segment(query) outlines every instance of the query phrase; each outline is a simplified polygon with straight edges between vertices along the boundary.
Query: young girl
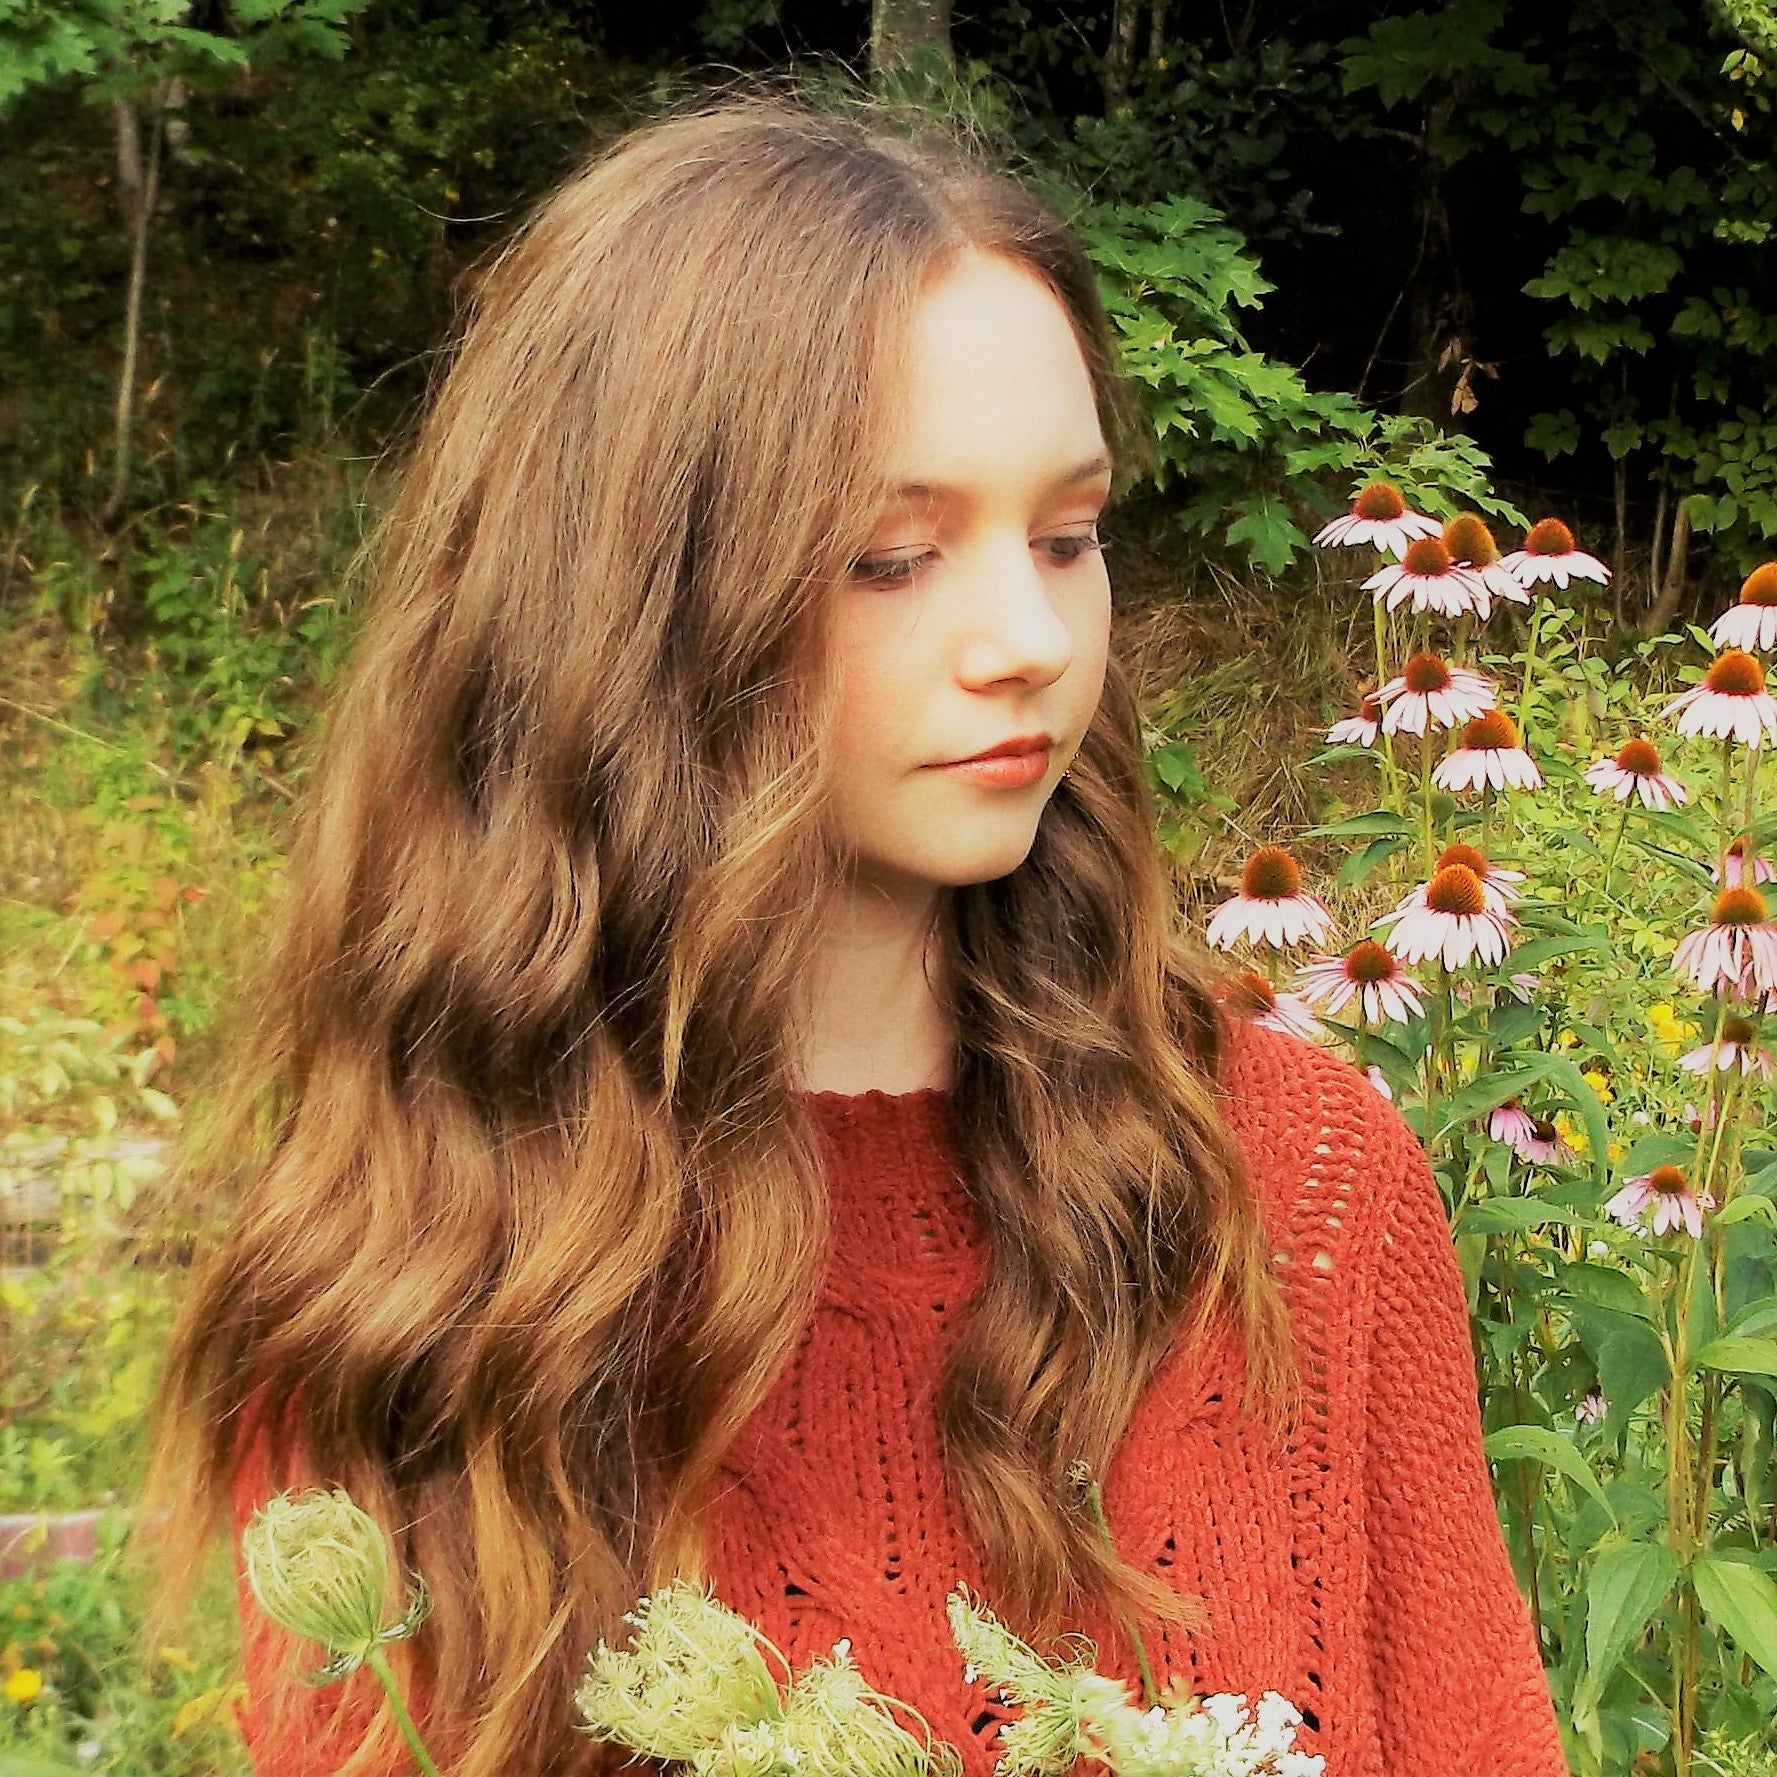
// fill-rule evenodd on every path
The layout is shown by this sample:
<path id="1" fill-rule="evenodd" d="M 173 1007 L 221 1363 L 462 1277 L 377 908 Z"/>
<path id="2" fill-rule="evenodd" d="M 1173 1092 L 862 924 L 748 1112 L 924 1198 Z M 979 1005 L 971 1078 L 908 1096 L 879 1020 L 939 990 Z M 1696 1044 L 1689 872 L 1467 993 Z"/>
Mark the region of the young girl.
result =
<path id="1" fill-rule="evenodd" d="M 1144 442 L 1079 240 L 1021 184 L 953 144 L 766 95 L 725 96 L 635 130 L 553 195 L 493 266 L 411 457 L 354 666 L 337 699 L 233 1069 L 228 1112 L 197 1176 L 232 1210 L 227 1237 L 194 1278 L 167 1364 L 146 1509 L 163 1511 L 169 1623 L 211 1537 L 282 1487 L 346 1486 L 435 1600 L 418 1638 L 389 1649 L 429 1745 L 451 1777 L 547 1777 L 612 1769 L 622 1755 L 576 1729 L 573 1687 L 641 1593 L 676 1573 L 702 1578 L 801 1665 L 843 1637 L 869 1683 L 914 1705 L 983 1777 L 1010 1709 L 964 1672 L 942 1606 L 960 1579 L 1028 1637 L 1090 1634 L 1102 1669 L 1135 1682 L 1139 1634 L 1160 1686 L 1287 1696 L 1328 1776 L 1559 1777 L 1563 1744 L 1489 1491 L 1462 1285 L 1435 1179 L 1403 1120 L 1342 1060 L 1220 1008 L 1201 954 L 1180 932 L 1155 844 L 1136 706 L 1109 647 L 1112 602 L 1095 523 Z M 247 1741 L 260 1777 L 411 1770 L 370 1674 L 310 1692 L 292 1675 L 321 1656 L 271 1630 L 242 1589 Z M 1108 1550 L 1081 1474 L 1101 1483 Z"/>

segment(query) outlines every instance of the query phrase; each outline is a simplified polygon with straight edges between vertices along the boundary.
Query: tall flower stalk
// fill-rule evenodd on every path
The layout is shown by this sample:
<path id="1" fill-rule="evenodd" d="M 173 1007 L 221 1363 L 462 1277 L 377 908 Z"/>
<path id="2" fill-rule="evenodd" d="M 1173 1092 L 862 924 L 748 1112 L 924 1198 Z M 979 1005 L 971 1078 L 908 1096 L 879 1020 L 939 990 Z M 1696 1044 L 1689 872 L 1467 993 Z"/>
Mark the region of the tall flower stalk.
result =
<path id="1" fill-rule="evenodd" d="M 1476 1328 L 1491 1453 L 1512 1465 L 1499 1479 L 1526 1593 L 1588 1777 L 1620 1756 L 1646 1677 L 1631 1652 L 1651 1645 L 1665 1662 L 1666 1770 L 1690 1777 L 1708 1720 L 1759 1709 L 1756 1686 L 1777 1678 L 1777 1577 L 1746 1555 L 1777 1542 L 1771 1394 L 1777 1387 L 1777 1322 L 1759 1311 L 1759 1276 L 1777 1298 L 1777 1170 L 1754 1144 L 1770 1106 L 1777 1059 L 1761 1037 L 1777 1011 L 1777 819 L 1759 800 L 1763 747 L 1777 744 L 1777 711 L 1758 652 L 1777 646 L 1777 563 L 1755 571 L 1738 607 L 1710 631 L 1720 651 L 1691 689 L 1659 708 L 1618 669 L 1601 674 L 1546 592 L 1611 577 L 1558 519 L 1533 525 L 1522 548 L 1499 557 L 1485 526 L 1465 517 L 1445 524 L 1442 549 L 1405 543 L 1369 577 L 1379 691 L 1327 738 L 1369 745 L 1408 731 L 1419 741 L 1418 770 L 1399 774 L 1379 747 L 1379 805 L 1314 832 L 1362 835 L 1370 853 L 1341 882 L 1413 860 L 1421 876 L 1371 928 L 1398 964 L 1430 967 L 1422 1007 L 1400 1023 L 1334 1022 L 1335 958 L 1304 969 L 1297 985 L 1320 1015 L 1322 1040 L 1344 1040 L 1423 1136 L 1446 1196 Z M 1666 1521 L 1657 1530 L 1622 1527 L 1584 1547 L 1554 1518 L 1562 1476 L 1607 1501 L 1594 1468 L 1611 1453 L 1620 1480 L 1662 1486 Z M 1676 1065 L 1636 1038 L 1671 974 L 1712 1003 L 1713 1037 Z M 1704 824 L 1646 729 L 1659 721 L 1720 749 Z M 1525 645 L 1507 661 L 1516 719 L 1475 659 L 1496 600 L 1527 605 Z M 1717 884 L 1705 924 L 1674 940 L 1658 934 L 1705 876 Z M 1573 755 L 1615 720 L 1634 725 L 1603 758 Z M 1701 1107 L 1678 1108 L 1688 1075 L 1702 1075 Z M 1649 1436 L 1630 1435 L 1630 1415 L 1648 1398 Z M 1454 576 L 1466 568 L 1487 594 L 1471 603 Z M 1588 793 L 1622 805 L 1587 819 Z M 1540 725 L 1553 697 L 1569 718 Z"/>

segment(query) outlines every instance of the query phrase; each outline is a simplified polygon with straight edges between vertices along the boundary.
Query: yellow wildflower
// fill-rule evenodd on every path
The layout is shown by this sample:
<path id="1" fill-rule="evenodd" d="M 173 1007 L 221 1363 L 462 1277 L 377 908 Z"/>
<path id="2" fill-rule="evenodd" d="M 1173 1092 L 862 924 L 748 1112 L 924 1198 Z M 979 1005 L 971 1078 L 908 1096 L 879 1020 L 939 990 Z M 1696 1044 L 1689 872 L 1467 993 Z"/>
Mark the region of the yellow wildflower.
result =
<path id="1" fill-rule="evenodd" d="M 1658 1002 L 1648 1007 L 1647 1020 L 1649 1026 L 1660 1041 L 1672 1047 L 1678 1047 L 1698 1033 L 1699 1025 L 1679 1018 L 1670 1002 Z"/>
<path id="2" fill-rule="evenodd" d="M 171 1737 L 179 1737 L 199 1725 L 213 1714 L 226 1693 L 223 1687 L 217 1687 L 185 1700 L 175 1713 L 170 1726 Z"/>
<path id="3" fill-rule="evenodd" d="M 1557 1111 L 1554 1118 L 1559 1134 L 1576 1154 L 1589 1153 L 1589 1142 L 1584 1128 L 1579 1121 L 1564 1111 Z"/>
<path id="4" fill-rule="evenodd" d="M 1562 1049 L 1572 1049 L 1578 1046 L 1580 1040 L 1572 1031 L 1564 1029 L 1558 1032 L 1554 1039 L 1555 1046 Z"/>
<path id="5" fill-rule="evenodd" d="M 1610 1162 L 1614 1164 L 1621 1161 L 1625 1155 L 1627 1150 L 1623 1143 L 1612 1141 L 1607 1145 L 1607 1155 Z"/>
<path id="6" fill-rule="evenodd" d="M 13 1702 L 21 1705 L 30 1702 L 41 1691 L 43 1683 L 41 1672 L 29 1667 L 21 1667 L 7 1678 L 3 1687 L 5 1695 Z"/>
<path id="7" fill-rule="evenodd" d="M 1606 1074 L 1596 1069 L 1588 1069 L 1583 1073 L 1582 1077 L 1603 1103 L 1608 1104 L 1613 1101 L 1614 1091 Z"/>

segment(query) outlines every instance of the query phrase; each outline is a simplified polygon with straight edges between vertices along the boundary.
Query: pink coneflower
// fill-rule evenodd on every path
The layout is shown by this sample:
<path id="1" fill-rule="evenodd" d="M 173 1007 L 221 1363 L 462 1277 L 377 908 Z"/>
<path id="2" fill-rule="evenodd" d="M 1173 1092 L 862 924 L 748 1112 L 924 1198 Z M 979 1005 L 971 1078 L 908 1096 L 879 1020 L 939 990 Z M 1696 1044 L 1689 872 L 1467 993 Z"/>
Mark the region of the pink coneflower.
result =
<path id="1" fill-rule="evenodd" d="M 1227 982 L 1221 988 L 1221 1001 L 1235 1014 L 1267 1028 L 1313 1040 L 1326 1034 L 1310 1007 L 1294 993 L 1276 990 L 1264 976 L 1246 970 Z"/>
<path id="2" fill-rule="evenodd" d="M 1392 612 L 1411 599 L 1411 610 L 1455 617 L 1470 613 L 1484 616 L 1484 607 L 1490 608 L 1490 600 L 1481 579 L 1471 570 L 1457 565 L 1443 542 L 1436 537 L 1423 537 L 1409 544 L 1401 561 L 1385 565 L 1363 583 L 1363 589 L 1372 591 L 1374 603 L 1386 602 Z"/>
<path id="3" fill-rule="evenodd" d="M 1477 848 L 1462 842 L 1455 842 L 1441 850 L 1434 863 L 1433 874 L 1453 865 L 1460 865 L 1472 871 L 1480 880 L 1486 904 L 1490 910 L 1504 914 L 1521 897 L 1522 891 L 1516 885 L 1526 880 L 1525 872 L 1506 869 L 1492 865 Z M 1423 906 L 1427 892 L 1427 885 L 1419 885 L 1401 904 L 1402 908 Z M 1534 986 L 1534 977 L 1512 977 L 1515 980 L 1529 979 Z"/>
<path id="4" fill-rule="evenodd" d="M 1644 807 L 1662 810 L 1688 801 L 1688 791 L 1680 781 L 1664 773 L 1657 749 L 1646 739 L 1638 737 L 1628 741 L 1614 756 L 1596 761 L 1585 771 L 1585 781 L 1598 793 L 1611 792 L 1618 801 L 1624 801 L 1633 793 Z"/>
<path id="5" fill-rule="evenodd" d="M 1505 1101 L 1490 1113 L 1487 1128 L 1490 1137 L 1504 1143 L 1517 1151 L 1521 1142 L 1530 1139 L 1534 1130 L 1534 1118 L 1523 1108 L 1520 1100 L 1514 1096 Z"/>
<path id="6" fill-rule="evenodd" d="M 1674 954 L 1674 968 L 1688 974 L 1701 991 L 1727 991 L 1746 997 L 1777 988 L 1777 923 L 1772 922 L 1762 896 L 1754 887 L 1742 885 L 1722 890 L 1715 899 L 1708 924 L 1680 940 Z"/>
<path id="7" fill-rule="evenodd" d="M 1521 1158 L 1533 1164 L 1555 1164 L 1572 1157 L 1573 1151 L 1552 1120 L 1526 1111 L 1515 1096 L 1495 1109 L 1488 1119 L 1488 1134 L 1509 1147 Z"/>
<path id="8" fill-rule="evenodd" d="M 1458 565 L 1470 568 L 1481 582 L 1485 595 L 1478 615 L 1484 623 L 1490 616 L 1494 597 L 1522 604 L 1530 603 L 1530 594 L 1502 564 L 1499 550 L 1490 530 L 1483 520 L 1472 514 L 1460 514 L 1445 523 L 1441 540 Z"/>
<path id="9" fill-rule="evenodd" d="M 1555 1122 L 1550 1118 L 1532 1117 L 1530 1133 L 1514 1148 L 1520 1157 L 1531 1164 L 1548 1165 L 1558 1164 L 1573 1157 L 1574 1151 L 1562 1136 Z"/>
<path id="10" fill-rule="evenodd" d="M 1373 481 L 1358 493 L 1350 513 L 1327 524 L 1313 539 L 1317 545 L 1372 546 L 1400 557 L 1414 539 L 1439 535 L 1438 521 L 1408 509 L 1399 489 L 1385 481 Z"/>
<path id="11" fill-rule="evenodd" d="M 1385 683 L 1375 694 L 1377 701 L 1385 706 L 1381 728 L 1389 735 L 1401 730 L 1424 735 L 1429 720 L 1435 726 L 1448 728 L 1479 715 L 1496 704 L 1492 685 L 1482 676 L 1460 667 L 1452 667 L 1430 651 L 1419 651 L 1408 657 L 1401 674 Z"/>
<path id="12" fill-rule="evenodd" d="M 1737 1066 L 1742 1075 L 1770 1080 L 1774 1070 L 1773 1056 L 1770 1050 L 1757 1042 L 1755 1027 L 1749 1019 L 1728 1016 L 1722 1023 L 1719 1043 L 1705 1044 L 1679 1057 L 1678 1066 L 1694 1073 L 1707 1074 L 1712 1065 L 1722 1072 Z"/>
<path id="13" fill-rule="evenodd" d="M 1729 886 L 1743 886 L 1746 880 L 1751 839 L 1748 835 L 1741 835 L 1733 840 L 1727 849 L 1724 865 L 1710 864 L 1710 877 L 1718 883 L 1724 882 Z M 1751 879 L 1754 884 L 1777 879 L 1777 869 L 1767 860 L 1756 854 L 1751 855 Z"/>
<path id="14" fill-rule="evenodd" d="M 1719 647 L 1731 645 L 1743 649 L 1767 650 L 1777 646 L 1777 562 L 1765 562 L 1755 568 L 1742 584 L 1738 602 L 1714 621 L 1709 630 L 1712 641 Z"/>
<path id="15" fill-rule="evenodd" d="M 1364 938 L 1339 957 L 1329 957 L 1302 968 L 1293 985 L 1305 1002 L 1328 1015 L 1338 1016 L 1354 998 L 1360 996 L 1364 1015 L 1371 1022 L 1390 1020 L 1404 1023 L 1423 1015 L 1422 985 L 1403 970 L 1395 956 L 1376 941 Z"/>
<path id="16" fill-rule="evenodd" d="M 1394 1098 L 1394 1091 L 1379 1066 L 1371 1063 L 1366 1070 L 1366 1078 L 1379 1095 L 1386 1100 L 1392 1102 Z"/>
<path id="17" fill-rule="evenodd" d="M 1701 1238 L 1703 1231 L 1702 1212 L 1717 1207 L 1710 1193 L 1693 1193 L 1682 1170 L 1673 1164 L 1655 1168 L 1651 1173 L 1630 1179 L 1604 1206 L 1607 1214 L 1626 1226 L 1633 1226 L 1650 1203 L 1654 1208 L 1653 1232 L 1658 1235 L 1682 1226 L 1694 1238 Z"/>
<path id="18" fill-rule="evenodd" d="M 1243 937 L 1277 947 L 1302 941 L 1324 942 L 1333 925 L 1333 916 L 1320 899 L 1303 889 L 1300 869 L 1285 848 L 1265 845 L 1250 855 L 1243 868 L 1240 892 L 1217 908 L 1207 927 L 1206 938 L 1213 947 L 1228 948 Z"/>
<path id="19" fill-rule="evenodd" d="M 1595 1385 L 1575 1407 L 1575 1419 L 1578 1424 L 1597 1424 L 1605 1417 L 1609 1409 L 1609 1401 Z"/>
<path id="20" fill-rule="evenodd" d="M 1509 949 L 1508 925 L 1516 923 L 1513 916 L 1490 905 L 1480 875 L 1460 862 L 1441 867 L 1425 886 L 1408 896 L 1398 908 L 1375 923 L 1377 928 L 1392 926 L 1383 941 L 1393 953 L 1408 963 L 1439 956 L 1447 969 L 1459 968 L 1475 957 L 1486 964 L 1501 962 Z"/>
<path id="21" fill-rule="evenodd" d="M 1699 684 L 1675 699 L 1660 712 L 1662 718 L 1678 714 L 1679 733 L 1737 739 L 1755 750 L 1767 738 L 1777 741 L 1777 704 L 1766 690 L 1763 668 L 1751 653 L 1731 647 L 1718 655 Z"/>
<path id="22" fill-rule="evenodd" d="M 1558 519 L 1547 518 L 1534 525 L 1527 535 L 1524 548 L 1504 555 L 1500 564 L 1526 588 L 1540 581 L 1553 581 L 1558 588 L 1565 589 L 1571 578 L 1607 583 L 1611 572 L 1599 559 L 1576 549 L 1572 531 Z"/>
<path id="23" fill-rule="evenodd" d="M 1434 783 L 1449 791 L 1486 787 L 1530 790 L 1542 785 L 1542 774 L 1524 747 L 1512 717 L 1495 707 L 1466 723 L 1461 745 L 1436 766 L 1431 775 Z"/>
<path id="24" fill-rule="evenodd" d="M 1538 980 L 1535 974 L 1530 972 L 1521 972 L 1510 975 L 1502 985 L 1518 1003 L 1527 1003 L 1533 998 L 1538 985 Z"/>
<path id="25" fill-rule="evenodd" d="M 1382 714 L 1382 707 L 1373 693 L 1367 693 L 1362 697 L 1357 713 L 1334 723 L 1325 736 L 1329 744 L 1354 743 L 1368 748 L 1375 743 Z"/>

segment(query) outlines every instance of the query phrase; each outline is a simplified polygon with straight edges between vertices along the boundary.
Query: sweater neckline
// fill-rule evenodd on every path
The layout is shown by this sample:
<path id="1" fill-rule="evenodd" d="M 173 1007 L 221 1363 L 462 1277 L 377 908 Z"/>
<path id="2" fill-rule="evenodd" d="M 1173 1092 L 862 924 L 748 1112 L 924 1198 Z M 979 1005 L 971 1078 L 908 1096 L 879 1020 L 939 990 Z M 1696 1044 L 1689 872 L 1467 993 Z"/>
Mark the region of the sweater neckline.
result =
<path id="1" fill-rule="evenodd" d="M 897 1093 L 888 1092 L 881 1089 L 868 1089 L 860 1093 L 844 1093 L 828 1090 L 799 1092 L 798 1096 L 814 1107 L 823 1111 L 874 1110 L 897 1108 L 918 1108 L 927 1104 L 948 1103 L 952 1088 L 944 1086 L 928 1086 Z"/>

